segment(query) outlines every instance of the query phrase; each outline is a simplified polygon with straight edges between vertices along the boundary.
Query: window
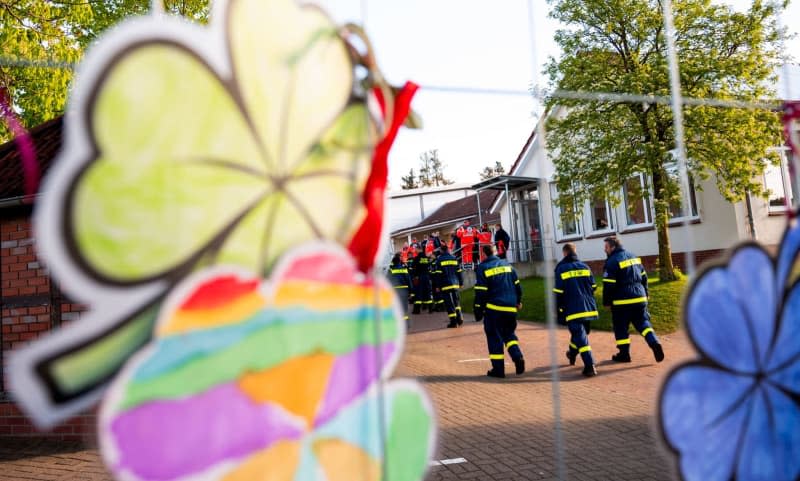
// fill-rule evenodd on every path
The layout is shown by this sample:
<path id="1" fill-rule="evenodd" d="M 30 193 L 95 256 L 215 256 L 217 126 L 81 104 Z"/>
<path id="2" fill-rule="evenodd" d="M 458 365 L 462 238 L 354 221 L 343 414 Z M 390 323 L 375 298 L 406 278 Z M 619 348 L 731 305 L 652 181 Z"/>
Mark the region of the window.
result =
<path id="1" fill-rule="evenodd" d="M 613 224 L 611 216 L 611 206 L 606 198 L 595 197 L 589 202 L 589 206 L 591 225 L 590 227 L 591 231 L 609 231 L 613 230 Z"/>
<path id="2" fill-rule="evenodd" d="M 769 163 L 764 172 L 764 187 L 770 191 L 768 199 L 770 212 L 783 212 L 787 209 L 787 205 L 792 205 L 794 200 L 792 195 L 787 201 L 786 196 L 791 190 L 788 179 L 787 164 L 787 158 L 785 149 L 780 149 L 780 165 L 776 166 Z"/>
<path id="3" fill-rule="evenodd" d="M 634 226 L 646 224 L 652 224 L 651 204 L 649 195 L 646 195 L 646 185 L 643 175 L 639 174 L 628 179 L 623 186 L 623 197 L 626 216 L 627 226 Z"/>
<path id="4" fill-rule="evenodd" d="M 669 203 L 669 216 L 670 220 L 679 219 L 686 217 L 694 218 L 698 216 L 696 193 L 692 177 L 690 175 L 688 178 L 689 187 L 688 185 L 688 198 L 686 202 L 689 208 L 690 214 L 688 215 L 684 212 L 683 199 L 674 200 Z M 681 183 L 677 162 L 666 165 L 666 168 L 667 173 L 673 182 L 680 185 Z"/>
<path id="5" fill-rule="evenodd" d="M 570 237 L 575 237 L 580 235 L 580 226 L 577 206 L 574 206 L 572 213 L 565 213 L 562 217 L 562 211 L 559 206 L 557 201 L 559 197 L 555 182 L 550 184 L 551 202 L 555 226 L 558 240 Z"/>

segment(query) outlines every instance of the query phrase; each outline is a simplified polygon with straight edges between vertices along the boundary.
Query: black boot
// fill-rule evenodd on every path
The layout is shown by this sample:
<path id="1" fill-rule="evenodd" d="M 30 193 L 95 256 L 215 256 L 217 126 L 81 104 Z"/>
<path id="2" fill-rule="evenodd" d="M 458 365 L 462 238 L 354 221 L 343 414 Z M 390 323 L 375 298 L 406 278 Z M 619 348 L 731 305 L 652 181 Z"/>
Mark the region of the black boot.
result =
<path id="1" fill-rule="evenodd" d="M 574 366 L 576 363 L 576 361 L 578 353 L 579 352 L 575 351 L 568 350 L 566 353 L 566 357 L 568 358 L 569 364 L 570 366 Z"/>
<path id="2" fill-rule="evenodd" d="M 520 359 L 514 361 L 516 372 L 517 376 L 518 375 L 522 374 L 525 370 L 525 363 L 524 358 L 520 358 Z"/>
<path id="3" fill-rule="evenodd" d="M 654 357 L 656 361 L 660 363 L 664 360 L 664 354 L 663 349 L 660 343 L 657 342 L 650 346 L 653 351 Z"/>
<path id="4" fill-rule="evenodd" d="M 586 365 L 582 371 L 582 375 L 586 377 L 592 377 L 597 375 L 596 365 L 592 364 L 590 365 Z"/>
<path id="5" fill-rule="evenodd" d="M 487 376 L 491 377 L 500 378 L 504 378 L 505 376 L 506 375 L 502 372 L 496 371 L 494 369 L 490 369 L 492 370 L 487 371 Z"/>
<path id="6" fill-rule="evenodd" d="M 448 323 L 446 327 L 449 328 L 455 328 L 459 327 L 459 324 L 457 322 L 453 321 L 449 323 Z"/>
<path id="7" fill-rule="evenodd" d="M 615 362 L 625 363 L 629 363 L 631 362 L 631 358 L 629 353 L 625 352 L 619 352 L 619 353 L 612 355 L 612 356 L 611 360 Z"/>

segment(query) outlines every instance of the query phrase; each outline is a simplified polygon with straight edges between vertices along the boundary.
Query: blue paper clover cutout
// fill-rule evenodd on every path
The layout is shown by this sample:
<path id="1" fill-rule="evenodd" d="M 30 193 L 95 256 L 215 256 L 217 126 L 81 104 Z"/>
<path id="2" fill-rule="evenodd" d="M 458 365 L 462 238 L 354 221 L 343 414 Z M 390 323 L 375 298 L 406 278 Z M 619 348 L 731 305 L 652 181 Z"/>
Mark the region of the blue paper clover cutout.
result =
<path id="1" fill-rule="evenodd" d="M 800 271 L 794 266 L 800 246 L 800 228 L 794 226 L 785 233 L 776 261 L 761 247 L 752 243 L 738 246 L 727 263 L 711 267 L 700 274 L 691 287 L 684 306 L 684 317 L 689 338 L 700 355 L 699 359 L 676 367 L 664 383 L 661 394 L 659 419 L 664 439 L 679 458 L 678 466 L 681 477 L 686 480 L 755 480 L 788 481 L 800 479 L 800 282 Z"/>

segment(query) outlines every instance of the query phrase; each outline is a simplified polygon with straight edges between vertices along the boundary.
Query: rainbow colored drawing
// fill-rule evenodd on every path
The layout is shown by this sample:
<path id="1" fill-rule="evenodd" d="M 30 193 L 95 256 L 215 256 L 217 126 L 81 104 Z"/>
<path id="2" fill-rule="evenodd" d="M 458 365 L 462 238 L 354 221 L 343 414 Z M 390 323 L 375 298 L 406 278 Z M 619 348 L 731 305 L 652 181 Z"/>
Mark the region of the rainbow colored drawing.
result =
<path id="1" fill-rule="evenodd" d="M 383 279 L 369 280 L 358 272 L 352 259 L 341 248 L 308 249 L 288 257 L 269 283 L 232 269 L 216 268 L 186 280 L 165 303 L 159 317 L 155 340 L 127 364 L 103 403 L 101 413 L 101 446 L 107 465 L 119 479 L 162 481 L 177 479 L 268 480 L 379 480 L 385 477 L 394 481 L 421 480 L 433 449 L 434 427 L 431 405 L 419 386 L 411 381 L 386 381 L 400 356 L 405 329 L 392 291 Z"/>

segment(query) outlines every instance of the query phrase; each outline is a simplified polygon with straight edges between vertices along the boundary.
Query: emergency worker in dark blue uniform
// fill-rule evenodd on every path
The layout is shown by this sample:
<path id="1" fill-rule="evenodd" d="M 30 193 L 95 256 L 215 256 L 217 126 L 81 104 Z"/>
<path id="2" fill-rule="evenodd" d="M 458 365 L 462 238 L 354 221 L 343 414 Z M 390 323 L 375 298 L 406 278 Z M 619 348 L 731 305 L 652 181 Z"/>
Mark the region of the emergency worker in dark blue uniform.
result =
<path id="1" fill-rule="evenodd" d="M 433 258 L 430 262 L 430 271 L 432 291 L 433 311 L 440 312 L 445 311 L 445 302 L 440 287 L 438 285 L 442 272 L 438 262 L 439 258 L 441 255 L 441 250 L 438 246 L 433 252 Z"/>
<path id="2" fill-rule="evenodd" d="M 576 248 L 573 243 L 566 243 L 562 249 L 564 257 L 555 267 L 554 292 L 556 296 L 556 304 L 559 324 L 567 325 L 571 335 L 569 348 L 566 354 L 570 365 L 574 365 L 579 353 L 584 364 L 583 375 L 588 377 L 595 376 L 597 373 L 588 338 L 590 330 L 590 321 L 597 320 L 599 316 L 595 299 L 593 293 L 596 287 L 591 269 L 578 259 Z"/>
<path id="3" fill-rule="evenodd" d="M 433 305 L 431 294 L 430 267 L 430 261 L 424 252 L 418 252 L 412 263 L 412 275 L 414 279 L 414 303 L 413 314 L 420 314 L 423 306 L 427 307 L 432 313 Z"/>
<path id="4" fill-rule="evenodd" d="M 403 308 L 404 319 L 409 328 L 409 296 L 411 284 L 411 278 L 407 267 L 402 262 L 400 254 L 395 254 L 393 257 L 387 273 L 390 281 L 394 289 Z"/>
<path id="5" fill-rule="evenodd" d="M 448 328 L 455 328 L 463 325 L 463 320 L 460 303 L 460 289 L 463 285 L 462 270 L 460 264 L 456 258 L 449 253 L 449 247 L 441 244 L 440 248 L 441 254 L 435 261 L 436 269 L 434 277 L 436 289 L 444 301 L 444 306 L 449 318 Z"/>
<path id="6" fill-rule="evenodd" d="M 522 290 L 515 270 L 505 261 L 496 256 L 495 247 L 491 244 L 482 246 L 486 258 L 475 270 L 476 278 L 474 311 L 476 320 L 483 319 L 492 369 L 487 372 L 487 376 L 505 378 L 504 365 L 504 349 L 508 351 L 515 365 L 517 375 L 523 373 L 525 369 L 524 358 L 515 333 L 517 322 L 516 318 L 518 310 L 522 307 Z"/>
<path id="7" fill-rule="evenodd" d="M 629 325 L 633 324 L 634 328 L 642 335 L 653 352 L 656 361 L 661 362 L 664 358 L 664 353 L 653 328 L 649 321 L 650 317 L 647 307 L 648 290 L 646 273 L 640 259 L 622 248 L 622 244 L 616 236 L 604 238 L 604 249 L 607 255 L 603 277 L 603 305 L 611 307 L 613 324 L 617 347 L 619 352 L 611 357 L 614 362 L 631 362 L 630 351 Z"/>

